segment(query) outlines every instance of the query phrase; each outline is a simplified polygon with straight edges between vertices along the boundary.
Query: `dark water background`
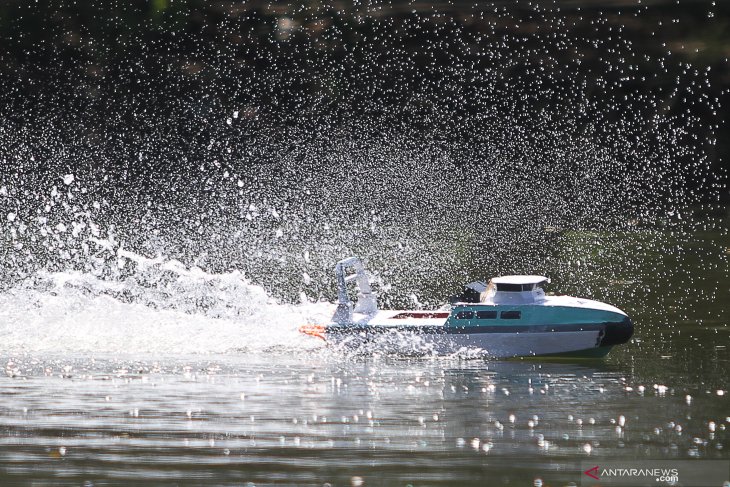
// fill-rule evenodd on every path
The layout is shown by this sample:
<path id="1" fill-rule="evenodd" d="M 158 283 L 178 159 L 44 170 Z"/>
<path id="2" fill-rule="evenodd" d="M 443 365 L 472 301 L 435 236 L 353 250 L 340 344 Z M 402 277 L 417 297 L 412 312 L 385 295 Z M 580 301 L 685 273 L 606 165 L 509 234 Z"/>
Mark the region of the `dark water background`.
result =
<path id="1" fill-rule="evenodd" d="M 150 255 L 160 253 L 215 269 L 241 269 L 281 297 L 292 274 L 307 271 L 316 283 L 327 279 L 332 261 L 353 250 L 371 256 L 394 240 L 415 246 L 428 239 L 457 238 L 460 232 L 477 235 L 477 243 L 454 249 L 476 259 L 475 253 L 495 255 L 488 266 L 505 268 L 540 260 L 546 229 L 620 228 L 675 217 L 692 204 L 728 201 L 723 175 L 728 149 L 724 115 L 730 76 L 727 58 L 730 15 L 724 2 L 557 2 L 413 5 L 228 2 L 165 1 L 88 3 L 4 1 L 0 8 L 1 72 L 0 187 L 7 187 L 1 203 L 27 227 L 22 246 L 7 257 L 13 270 L 27 276 L 39 268 L 87 265 L 87 256 L 74 256 L 79 244 L 54 231 L 41 236 L 39 227 L 90 219 L 130 247 Z M 399 275 L 417 274 L 420 282 L 441 269 L 457 267 L 461 257 L 436 263 L 423 251 Z M 297 256 L 310 249 L 311 262 L 306 267 Z M 453 287 L 462 278 L 438 276 Z M 76 178 L 69 187 L 61 179 L 70 173 Z"/>
<path id="2" fill-rule="evenodd" d="M 724 173 L 728 161 L 727 90 L 730 83 L 730 12 L 725 2 L 510 2 L 433 4 L 206 2 L 157 0 L 94 3 L 4 1 L 0 7 L 0 353 L 7 377 L 0 380 L 0 479 L 3 484 L 237 484 L 368 485 L 537 485 L 580 483 L 579 462 L 586 459 L 729 459 L 728 309 L 730 258 Z M 384 307 L 438 306 L 464 282 L 509 273 L 539 273 L 553 277 L 553 292 L 603 299 L 627 311 L 636 322 L 636 337 L 600 362 L 490 361 L 451 357 L 352 356 L 326 349 L 295 331 L 302 322 L 324 316 L 333 295 L 332 264 L 351 253 L 366 258 Z"/>

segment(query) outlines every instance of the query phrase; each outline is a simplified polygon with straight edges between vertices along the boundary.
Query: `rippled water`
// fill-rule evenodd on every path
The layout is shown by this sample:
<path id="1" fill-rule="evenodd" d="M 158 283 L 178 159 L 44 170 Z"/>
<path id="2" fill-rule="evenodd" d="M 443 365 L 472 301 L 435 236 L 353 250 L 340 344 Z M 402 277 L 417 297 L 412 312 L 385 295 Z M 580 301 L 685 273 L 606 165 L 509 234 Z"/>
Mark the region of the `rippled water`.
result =
<path id="1" fill-rule="evenodd" d="M 369 484 L 531 484 L 535 478 L 558 482 L 579 481 L 578 461 L 589 456 L 600 458 L 726 458 L 728 410 L 716 383 L 686 383 L 679 369 L 663 375 L 661 385 L 650 375 L 640 373 L 624 358 L 603 363 L 501 362 L 364 358 L 358 359 L 315 353 L 296 358 L 275 354 L 231 356 L 133 358 L 47 357 L 14 359 L 22 374 L 3 383 L 2 447 L 4 479 L 54 479 L 78 483 L 82 481 L 147 479 L 162 482 L 235 482 L 349 485 L 354 477 L 361 477 Z M 720 426 L 711 433 L 710 420 Z"/>
<path id="2" fill-rule="evenodd" d="M 727 309 L 722 297 L 728 293 L 727 231 L 695 232 L 668 253 L 635 251 L 656 247 L 661 238 L 648 245 L 646 235 L 576 234 L 564 236 L 563 260 L 582 258 L 581 265 L 558 276 L 559 290 L 579 294 L 595 292 L 627 310 L 637 321 L 636 339 L 599 361 L 514 360 L 510 361 L 440 357 L 355 356 L 322 347 L 321 343 L 295 332 L 300 322 L 327 316 L 330 304 L 281 305 L 237 274 L 213 275 L 179 270 L 172 290 L 161 285 L 143 292 L 139 281 L 110 284 L 85 274 L 42 275 L 2 293 L 1 355 L 7 376 L 0 380 L 0 478 L 3 484 L 31 482 L 70 484 L 147 481 L 157 484 L 221 484 L 232 483 L 322 485 L 531 485 L 539 479 L 549 486 L 580 482 L 579 461 L 586 459 L 686 458 L 727 459 L 730 398 Z M 582 254 L 607 239 L 625 239 L 623 257 Z M 176 297 L 198 302 L 207 295 L 206 306 L 187 310 L 167 305 Z M 603 284 L 608 275 L 615 284 Z"/>

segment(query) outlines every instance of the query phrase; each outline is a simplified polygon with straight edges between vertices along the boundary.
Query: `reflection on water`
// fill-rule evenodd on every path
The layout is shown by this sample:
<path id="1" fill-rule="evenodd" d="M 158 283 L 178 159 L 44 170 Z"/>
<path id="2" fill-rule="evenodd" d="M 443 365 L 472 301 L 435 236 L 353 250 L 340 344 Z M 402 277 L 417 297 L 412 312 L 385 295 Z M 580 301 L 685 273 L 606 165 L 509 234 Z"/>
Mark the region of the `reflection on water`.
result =
<path id="1" fill-rule="evenodd" d="M 3 480 L 56 478 L 76 484 L 84 481 L 148 479 L 158 482 L 236 482 L 350 485 L 357 476 L 369 484 L 498 484 L 531 485 L 536 477 L 548 482 L 579 482 L 578 461 L 587 458 L 726 458 L 730 410 L 715 377 L 706 382 L 685 383 L 682 368 L 669 365 L 660 384 L 642 373 L 633 360 L 586 362 L 514 361 L 490 363 L 479 360 L 438 359 L 354 358 L 312 351 L 301 358 L 273 355 L 150 358 L 16 357 L 7 364 L 0 418 Z"/>

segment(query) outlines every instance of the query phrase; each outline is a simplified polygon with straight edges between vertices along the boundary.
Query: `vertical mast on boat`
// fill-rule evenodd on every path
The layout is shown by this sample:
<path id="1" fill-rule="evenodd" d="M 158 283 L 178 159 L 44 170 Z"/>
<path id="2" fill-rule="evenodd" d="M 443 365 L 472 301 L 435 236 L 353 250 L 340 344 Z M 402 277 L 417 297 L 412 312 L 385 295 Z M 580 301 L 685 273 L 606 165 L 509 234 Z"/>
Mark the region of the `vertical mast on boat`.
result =
<path id="1" fill-rule="evenodd" d="M 333 321 L 337 323 L 350 324 L 353 322 L 353 313 L 372 314 L 378 312 L 376 298 L 372 291 L 366 272 L 362 263 L 358 257 L 351 257 L 338 262 L 335 268 L 338 290 L 338 304 L 337 309 L 333 317 Z M 358 290 L 356 303 L 354 305 L 350 299 L 347 290 L 348 282 L 356 281 Z M 355 273 L 350 275 L 345 274 L 349 268 L 354 269 Z"/>

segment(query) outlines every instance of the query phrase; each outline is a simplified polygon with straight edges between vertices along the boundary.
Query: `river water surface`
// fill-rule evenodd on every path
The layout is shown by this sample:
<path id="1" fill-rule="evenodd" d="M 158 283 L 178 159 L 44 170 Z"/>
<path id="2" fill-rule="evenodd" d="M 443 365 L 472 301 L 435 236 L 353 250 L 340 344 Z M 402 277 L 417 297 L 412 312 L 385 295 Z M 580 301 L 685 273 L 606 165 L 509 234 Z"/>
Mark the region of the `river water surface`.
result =
<path id="1" fill-rule="evenodd" d="M 298 335 L 295 328 L 304 321 L 326 317 L 330 304 L 280 305 L 251 286 L 238 291 L 250 309 L 239 306 L 240 317 L 209 317 L 146 305 L 143 298 L 125 299 L 84 274 L 45 275 L 2 292 L 0 355 L 7 374 L 0 381 L 0 475 L 4 484 L 36 482 L 69 485 L 148 481 L 153 484 L 340 485 L 525 485 L 580 485 L 580 462 L 589 459 L 728 459 L 730 412 L 728 297 L 728 236 L 724 225 L 713 222 L 677 241 L 667 242 L 661 231 L 628 233 L 568 233 L 561 236 L 560 262 L 576 262 L 558 272 L 552 290 L 606 299 L 628 311 L 636 321 L 636 333 L 630 344 L 615 349 L 606 359 L 565 361 L 532 359 L 500 361 L 465 357 L 356 356 L 324 347 L 316 340 Z"/>

